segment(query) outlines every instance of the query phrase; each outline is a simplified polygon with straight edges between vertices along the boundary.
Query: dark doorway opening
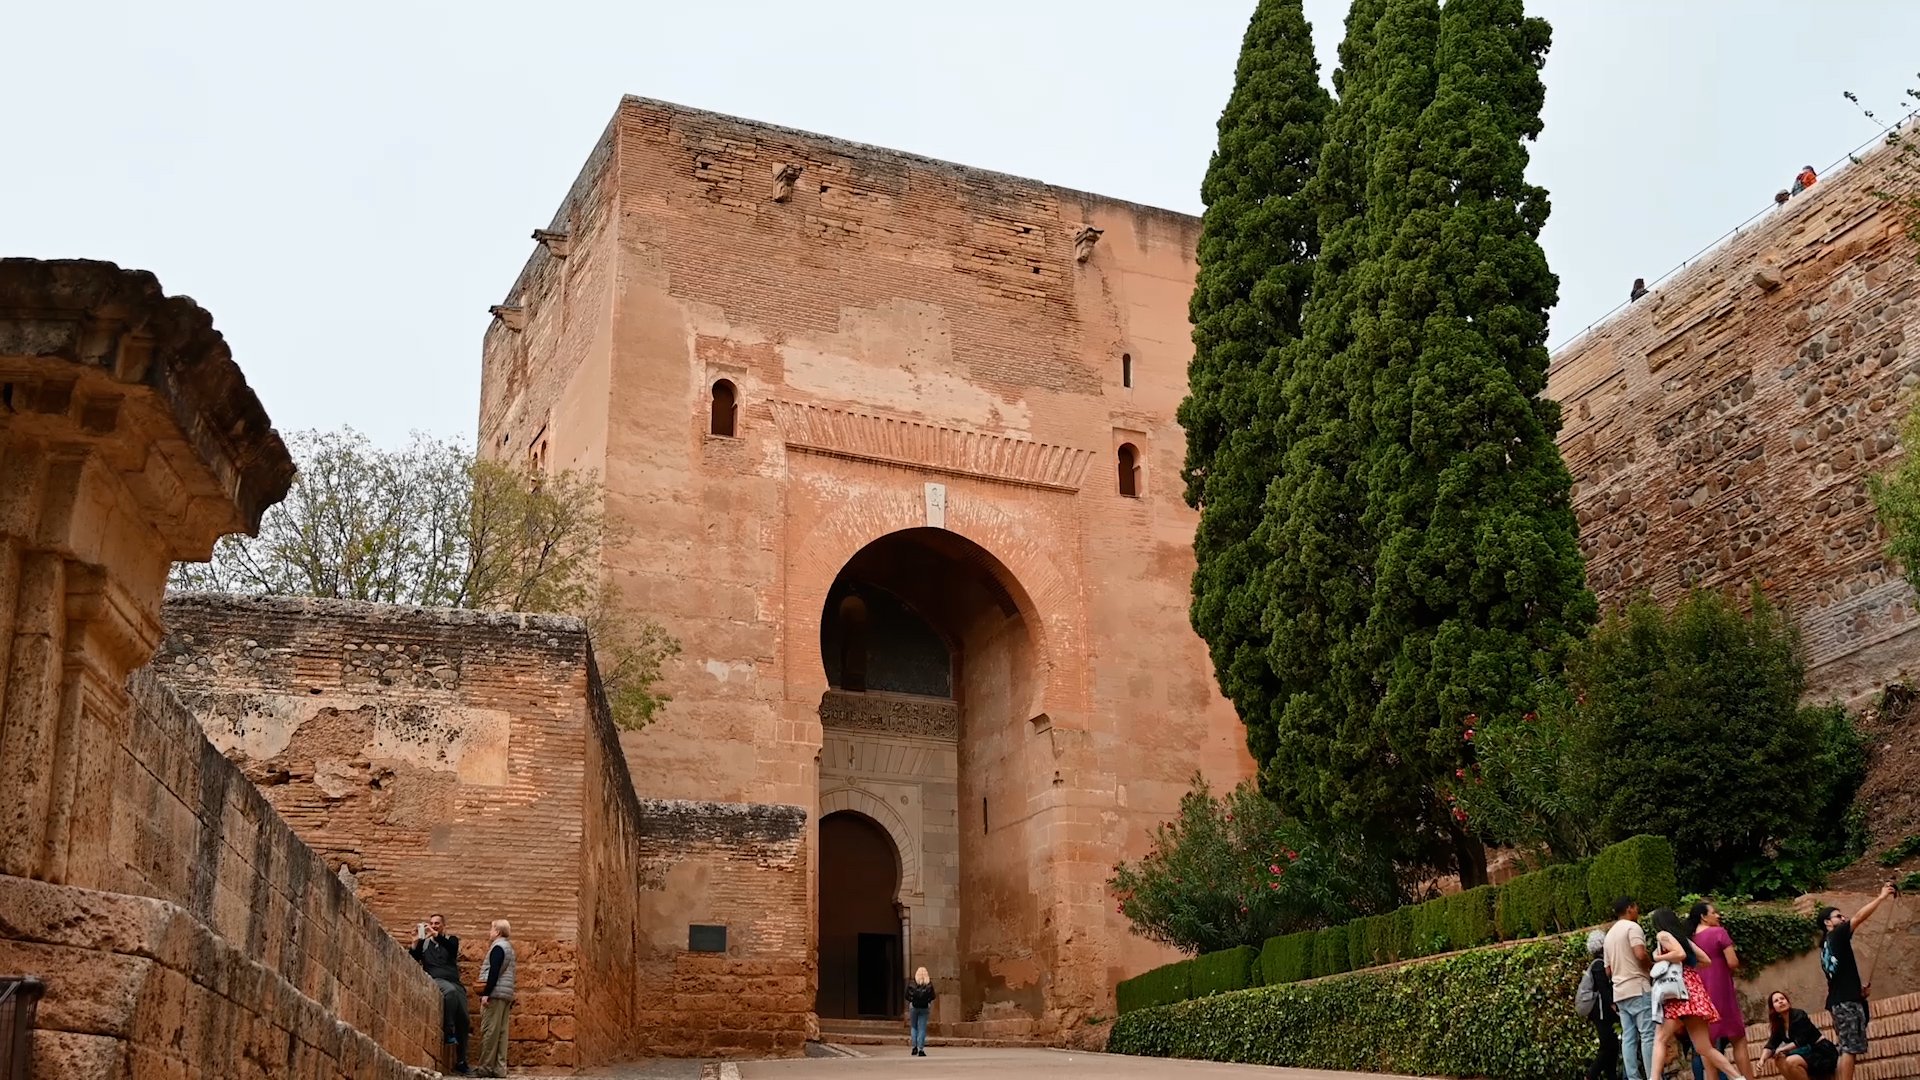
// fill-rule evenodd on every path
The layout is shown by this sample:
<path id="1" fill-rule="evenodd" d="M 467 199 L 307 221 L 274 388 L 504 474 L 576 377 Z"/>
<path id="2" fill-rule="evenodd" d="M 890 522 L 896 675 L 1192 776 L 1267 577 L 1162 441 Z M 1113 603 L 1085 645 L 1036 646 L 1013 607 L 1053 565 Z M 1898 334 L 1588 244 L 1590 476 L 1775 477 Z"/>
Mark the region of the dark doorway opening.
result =
<path id="1" fill-rule="evenodd" d="M 901 1014 L 904 979 L 900 917 L 895 903 L 900 879 L 900 862 L 893 840 L 880 825 L 861 813 L 842 811 L 824 817 L 820 824 L 819 896 L 820 900 L 819 979 L 816 1013 L 825 1018 L 896 1018 Z"/>

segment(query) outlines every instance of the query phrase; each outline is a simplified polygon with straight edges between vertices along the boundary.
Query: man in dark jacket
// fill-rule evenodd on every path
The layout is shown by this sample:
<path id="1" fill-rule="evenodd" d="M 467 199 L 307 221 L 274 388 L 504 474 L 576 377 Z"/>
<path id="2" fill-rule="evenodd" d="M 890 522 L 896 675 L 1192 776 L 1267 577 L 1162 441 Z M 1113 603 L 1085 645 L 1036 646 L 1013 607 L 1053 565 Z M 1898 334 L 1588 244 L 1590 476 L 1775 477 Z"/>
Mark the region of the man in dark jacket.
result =
<path id="1" fill-rule="evenodd" d="M 467 994 L 461 982 L 458 967 L 459 937 L 445 933 L 445 921 L 441 914 L 435 913 L 418 928 L 410 953 L 427 973 L 441 993 L 443 1002 L 443 1035 L 446 1043 L 456 1046 L 456 1073 L 464 1075 L 468 1072 L 467 1056 L 470 1022 Z"/>

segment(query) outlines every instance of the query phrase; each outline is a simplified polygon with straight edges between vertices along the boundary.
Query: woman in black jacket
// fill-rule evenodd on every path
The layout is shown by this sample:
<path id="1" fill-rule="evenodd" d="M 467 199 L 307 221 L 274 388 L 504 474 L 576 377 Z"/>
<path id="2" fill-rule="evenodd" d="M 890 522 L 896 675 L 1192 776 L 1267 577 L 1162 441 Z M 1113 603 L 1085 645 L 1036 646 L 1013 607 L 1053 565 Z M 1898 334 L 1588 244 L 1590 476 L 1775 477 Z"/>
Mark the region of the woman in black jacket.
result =
<path id="1" fill-rule="evenodd" d="M 1771 1035 L 1760 1059 L 1777 1058 L 1776 1064 L 1784 1080 L 1807 1080 L 1831 1075 L 1837 1063 L 1837 1050 L 1831 1042 L 1825 1039 L 1804 1010 L 1793 1007 L 1787 993 L 1776 991 L 1769 995 L 1767 1012 Z"/>
<path id="2" fill-rule="evenodd" d="M 911 1055 L 916 1056 L 926 1056 L 925 1048 L 930 1007 L 936 995 L 927 969 L 923 966 L 918 968 L 906 988 L 906 998 L 909 1005 L 911 1032 Z"/>
<path id="3" fill-rule="evenodd" d="M 1619 1080 L 1622 1075 L 1620 1037 L 1616 1027 L 1619 1015 L 1612 999 L 1612 982 L 1603 958 L 1605 933 L 1595 929 L 1589 935 L 1587 944 L 1590 957 L 1589 977 L 1593 986 L 1598 1007 L 1591 1019 L 1598 1034 L 1598 1053 L 1587 1069 L 1586 1080 Z"/>

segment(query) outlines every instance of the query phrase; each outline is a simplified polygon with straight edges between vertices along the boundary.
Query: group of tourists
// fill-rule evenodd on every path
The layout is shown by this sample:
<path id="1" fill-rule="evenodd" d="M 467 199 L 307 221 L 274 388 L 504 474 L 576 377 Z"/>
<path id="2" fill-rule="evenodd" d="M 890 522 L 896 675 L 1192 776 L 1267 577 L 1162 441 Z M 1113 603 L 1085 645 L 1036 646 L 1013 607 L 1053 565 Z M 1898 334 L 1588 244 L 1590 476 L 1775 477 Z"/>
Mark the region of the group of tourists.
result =
<path id="1" fill-rule="evenodd" d="M 435 984 L 442 997 L 442 1031 L 445 1044 L 456 1047 L 455 1073 L 469 1076 L 468 1047 L 470 1027 L 468 996 L 459 971 L 460 938 L 447 933 L 443 915 L 436 913 L 416 926 L 416 938 L 409 951 Z M 516 991 L 516 963 L 508 919 L 496 919 L 491 924 L 490 945 L 480 973 L 482 1040 L 478 1069 L 470 1074 L 483 1077 L 506 1076 L 509 1017 Z"/>
<path id="2" fill-rule="evenodd" d="M 1738 952 L 1713 903 L 1697 902 L 1684 919 L 1667 907 L 1651 913 L 1656 937 L 1649 948 L 1636 900 L 1624 896 L 1614 904 L 1615 923 L 1605 931 L 1593 930 L 1587 944 L 1592 961 L 1579 994 L 1580 1009 L 1596 1026 L 1601 1047 L 1587 1071 L 1587 1080 L 1616 1080 L 1624 1063 L 1625 1080 L 1659 1080 L 1669 1059 L 1670 1045 L 1678 1037 L 1691 1046 L 1696 1080 L 1706 1080 L 1710 1070 L 1726 1080 L 1744 1080 L 1755 1073 L 1733 975 L 1741 967 Z M 1773 1059 L 1785 1080 L 1852 1080 L 1856 1060 L 1867 1052 L 1869 983 L 1863 983 L 1853 949 L 1853 934 L 1895 891 L 1891 882 L 1849 917 L 1832 907 L 1820 909 L 1821 965 L 1828 984 L 1826 1003 L 1834 1033 L 1829 1040 L 1783 990 L 1770 993 L 1767 1003 L 1769 1037 L 1759 1061 Z"/>

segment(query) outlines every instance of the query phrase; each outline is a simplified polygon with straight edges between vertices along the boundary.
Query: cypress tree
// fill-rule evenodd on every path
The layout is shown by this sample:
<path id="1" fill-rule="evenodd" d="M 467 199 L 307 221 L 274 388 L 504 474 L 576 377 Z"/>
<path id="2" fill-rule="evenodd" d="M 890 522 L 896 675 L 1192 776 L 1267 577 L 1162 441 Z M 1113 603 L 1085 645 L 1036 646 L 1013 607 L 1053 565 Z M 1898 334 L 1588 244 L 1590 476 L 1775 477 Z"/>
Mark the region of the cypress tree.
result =
<path id="1" fill-rule="evenodd" d="M 1366 456 L 1374 437 L 1375 372 L 1393 357 L 1379 307 L 1391 281 L 1390 243 L 1393 225 L 1408 206 L 1408 170 L 1416 145 L 1416 123 L 1432 99 L 1439 20 L 1438 0 L 1358 0 L 1350 12 L 1335 105 L 1313 190 L 1320 213 L 1322 246 L 1303 329 L 1283 392 L 1283 425 L 1290 435 L 1285 463 L 1269 492 L 1260 536 L 1274 556 L 1261 577 L 1270 662 L 1285 690 L 1264 718 L 1271 730 L 1262 759 L 1265 788 L 1289 810 L 1310 820 L 1351 823 L 1413 864 L 1436 861 L 1429 834 L 1413 827 L 1427 819 L 1418 785 L 1408 786 L 1405 765 L 1373 721 L 1382 686 L 1366 631 L 1374 596 L 1377 544 L 1365 527 L 1368 502 Z"/>
<path id="2" fill-rule="evenodd" d="M 1320 83 L 1310 30 L 1300 0 L 1260 0 L 1245 33 L 1233 90 L 1218 123 L 1218 143 L 1202 185 L 1205 212 L 1198 248 L 1199 271 L 1190 305 L 1195 353 L 1189 368 L 1189 393 L 1177 415 L 1186 432 L 1185 498 L 1202 512 L 1195 541 L 1197 563 L 1191 619 L 1210 649 L 1222 690 L 1242 711 L 1257 710 L 1277 692 L 1266 659 L 1261 607 L 1250 591 L 1253 576 L 1269 557 L 1253 539 L 1267 485 L 1280 464 L 1280 431 L 1260 406 L 1282 374 L 1283 346 L 1297 339 L 1318 248 L 1317 211 L 1305 190 L 1314 172 L 1331 97 Z"/>
<path id="3" fill-rule="evenodd" d="M 1526 141 L 1539 135 L 1544 89 L 1539 74 L 1551 36 L 1545 21 L 1525 16 L 1522 0 L 1449 0 L 1439 18 L 1433 99 L 1420 116 L 1405 161 L 1380 155 L 1373 175 L 1403 177 L 1396 200 L 1369 201 L 1369 214 L 1381 227 L 1379 317 L 1360 332 L 1371 372 L 1369 442 L 1364 455 L 1365 531 L 1377 544 L 1371 600 L 1358 652 L 1379 686 L 1369 728 L 1423 832 L 1446 843 L 1465 885 L 1484 880 L 1484 852 L 1462 815 L 1448 813 L 1437 786 L 1471 761 L 1468 716 L 1518 717 L 1532 710 L 1542 683 L 1557 676 L 1567 648 L 1594 617 L 1570 503 L 1570 477 L 1557 450 L 1559 407 L 1545 397 L 1547 311 L 1557 299 L 1557 284 L 1537 240 L 1549 209 L 1545 191 L 1525 180 Z"/>

